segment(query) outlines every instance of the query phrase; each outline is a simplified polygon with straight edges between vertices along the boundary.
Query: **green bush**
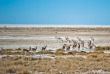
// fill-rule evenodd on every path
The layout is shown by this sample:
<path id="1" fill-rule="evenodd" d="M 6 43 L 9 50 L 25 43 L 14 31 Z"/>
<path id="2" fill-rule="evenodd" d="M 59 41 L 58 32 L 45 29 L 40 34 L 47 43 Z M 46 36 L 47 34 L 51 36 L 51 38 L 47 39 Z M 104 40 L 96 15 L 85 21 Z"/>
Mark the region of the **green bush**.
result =
<path id="1" fill-rule="evenodd" d="M 101 51 L 110 50 L 110 47 L 109 46 L 105 47 L 101 47 L 99 46 L 94 49 L 97 51 Z"/>

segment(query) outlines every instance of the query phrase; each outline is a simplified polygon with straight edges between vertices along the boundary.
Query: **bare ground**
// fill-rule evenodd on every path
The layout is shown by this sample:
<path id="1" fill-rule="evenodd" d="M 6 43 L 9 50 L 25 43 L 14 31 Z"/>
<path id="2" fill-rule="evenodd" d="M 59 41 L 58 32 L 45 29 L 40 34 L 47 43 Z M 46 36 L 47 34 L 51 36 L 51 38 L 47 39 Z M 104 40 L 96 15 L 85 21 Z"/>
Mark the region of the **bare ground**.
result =
<path id="1" fill-rule="evenodd" d="M 68 43 L 66 42 L 57 41 L 55 38 L 55 36 L 60 37 L 64 40 L 64 37 L 69 37 L 71 39 L 77 40 L 77 37 L 79 37 L 86 42 L 86 41 L 90 40 L 90 37 L 93 37 L 95 40 L 95 45 L 98 46 L 110 46 L 110 28 L 83 28 L 64 28 L 46 27 L 42 28 L 44 27 L 38 28 L 39 27 L 33 28 L 5 28 L 1 27 L 0 30 L 0 47 L 9 48 L 20 48 L 18 47 L 25 48 L 29 48 L 30 46 L 33 47 L 38 46 L 39 51 L 40 50 L 42 46 L 47 45 L 47 49 L 55 50 L 59 48 L 61 48 L 64 43 Z"/>

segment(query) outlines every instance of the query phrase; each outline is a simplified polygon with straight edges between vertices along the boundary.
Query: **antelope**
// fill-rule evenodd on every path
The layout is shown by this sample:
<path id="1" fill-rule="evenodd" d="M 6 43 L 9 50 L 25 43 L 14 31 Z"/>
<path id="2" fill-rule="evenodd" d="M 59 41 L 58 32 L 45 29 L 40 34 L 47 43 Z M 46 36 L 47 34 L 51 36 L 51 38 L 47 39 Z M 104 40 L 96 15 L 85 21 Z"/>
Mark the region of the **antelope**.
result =
<path id="1" fill-rule="evenodd" d="M 65 49 L 67 45 L 65 43 L 62 48 L 64 52 L 64 48 Z"/>
<path id="2" fill-rule="evenodd" d="M 84 47 L 84 41 L 81 41 L 82 51 Z"/>
<path id="3" fill-rule="evenodd" d="M 78 44 L 78 52 L 80 49 L 80 43 L 78 42 L 77 46 Z"/>
<path id="4" fill-rule="evenodd" d="M 80 41 L 82 40 L 78 37 L 76 38 Z"/>
<path id="5" fill-rule="evenodd" d="M 28 49 L 24 49 L 21 51 L 25 52 L 29 52 L 29 50 Z"/>
<path id="6" fill-rule="evenodd" d="M 73 46 L 72 47 L 73 49 L 77 47 L 77 42 L 75 41 L 73 41 Z"/>
<path id="7" fill-rule="evenodd" d="M 92 44 L 90 39 L 88 42 L 88 47 Z"/>
<path id="8" fill-rule="evenodd" d="M 94 47 L 95 48 L 97 47 L 93 44 L 92 43 L 89 47 L 89 49 L 92 49 Z"/>
<path id="9" fill-rule="evenodd" d="M 94 42 L 94 38 L 92 37 L 90 37 L 93 42 Z"/>
<path id="10" fill-rule="evenodd" d="M 29 49 L 31 52 L 31 47 Z"/>
<path id="11" fill-rule="evenodd" d="M 33 52 L 37 50 L 37 46 L 36 48 L 32 48 L 32 50 Z"/>
<path id="12" fill-rule="evenodd" d="M 63 39 L 59 37 L 54 37 L 58 40 L 61 40 L 63 43 Z"/>
<path id="13" fill-rule="evenodd" d="M 26 53 L 30 51 L 27 49 L 22 49 L 23 53 L 25 52 L 25 57 L 26 55 Z"/>
<path id="14" fill-rule="evenodd" d="M 72 45 L 70 45 L 66 47 L 66 50 L 69 51 L 71 46 Z"/>
<path id="15" fill-rule="evenodd" d="M 58 37 L 55 36 L 56 39 L 60 39 L 62 38 Z"/>
<path id="16" fill-rule="evenodd" d="M 15 50 L 21 51 L 23 49 L 19 48 Z"/>
<path id="17" fill-rule="evenodd" d="M 45 51 L 47 46 L 47 45 L 43 47 L 42 46 L 42 51 Z"/>
<path id="18" fill-rule="evenodd" d="M 65 37 L 66 42 L 71 42 L 68 37 Z"/>

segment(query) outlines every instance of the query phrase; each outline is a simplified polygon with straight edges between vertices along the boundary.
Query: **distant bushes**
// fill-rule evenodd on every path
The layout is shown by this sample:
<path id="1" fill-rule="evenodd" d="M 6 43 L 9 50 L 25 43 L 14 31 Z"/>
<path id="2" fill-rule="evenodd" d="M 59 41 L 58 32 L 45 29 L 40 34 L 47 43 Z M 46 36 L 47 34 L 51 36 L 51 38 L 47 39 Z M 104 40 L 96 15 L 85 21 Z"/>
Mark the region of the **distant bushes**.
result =
<path id="1" fill-rule="evenodd" d="M 64 50 L 62 49 L 57 49 L 56 52 L 62 52 Z"/>
<path id="2" fill-rule="evenodd" d="M 36 52 L 36 54 L 52 54 L 54 53 L 50 51 L 52 50 L 48 50 L 44 51 Z"/>
<path id="3" fill-rule="evenodd" d="M 101 47 L 99 46 L 94 49 L 97 51 L 99 51 L 110 50 L 110 46 L 105 47 Z"/>
<path id="4" fill-rule="evenodd" d="M 91 58 L 97 58 L 98 56 L 98 54 L 96 53 L 91 53 L 87 55 L 87 58 L 93 57 Z"/>

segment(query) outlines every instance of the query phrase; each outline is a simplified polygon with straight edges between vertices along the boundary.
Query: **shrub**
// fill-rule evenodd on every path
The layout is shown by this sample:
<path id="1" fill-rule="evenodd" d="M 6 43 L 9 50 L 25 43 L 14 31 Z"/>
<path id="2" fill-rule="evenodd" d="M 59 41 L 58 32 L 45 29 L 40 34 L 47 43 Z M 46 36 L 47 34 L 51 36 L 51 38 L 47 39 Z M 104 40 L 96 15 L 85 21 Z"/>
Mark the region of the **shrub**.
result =
<path id="1" fill-rule="evenodd" d="M 15 65 L 23 65 L 24 63 L 24 61 L 23 60 L 19 60 L 12 63 Z"/>
<path id="2" fill-rule="evenodd" d="M 31 74 L 28 70 L 24 70 L 19 74 Z"/>
<path id="3" fill-rule="evenodd" d="M 94 49 L 97 51 L 99 51 L 110 50 L 110 47 L 109 46 L 103 47 L 101 47 L 99 46 Z"/>
<path id="4" fill-rule="evenodd" d="M 86 52 L 78 52 L 78 55 L 86 55 Z"/>
<path id="5" fill-rule="evenodd" d="M 57 49 L 56 52 L 62 52 L 64 50 L 62 49 Z"/>
<path id="6" fill-rule="evenodd" d="M 52 54 L 54 53 L 49 50 L 45 50 L 47 51 L 42 51 L 35 53 L 38 54 Z"/>
<path id="7" fill-rule="evenodd" d="M 56 55 L 67 55 L 69 53 L 58 52 L 53 53 Z"/>
<path id="8" fill-rule="evenodd" d="M 6 70 L 7 73 L 16 73 L 17 70 L 12 66 L 10 68 L 9 66 Z"/>
<path id="9" fill-rule="evenodd" d="M 91 53 L 87 55 L 87 58 L 92 58 L 90 57 L 94 58 L 97 58 L 98 56 L 99 55 L 95 53 Z"/>

